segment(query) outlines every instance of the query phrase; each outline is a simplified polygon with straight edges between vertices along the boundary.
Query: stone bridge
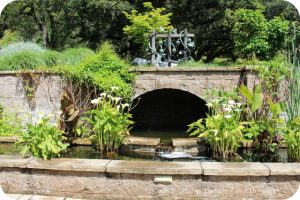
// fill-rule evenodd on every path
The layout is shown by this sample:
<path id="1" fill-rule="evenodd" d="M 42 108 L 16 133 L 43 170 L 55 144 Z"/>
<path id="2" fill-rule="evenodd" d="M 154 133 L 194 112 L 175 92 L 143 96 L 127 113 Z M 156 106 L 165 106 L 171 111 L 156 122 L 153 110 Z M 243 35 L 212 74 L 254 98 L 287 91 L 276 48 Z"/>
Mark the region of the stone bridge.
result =
<path id="1" fill-rule="evenodd" d="M 135 83 L 135 95 L 133 101 L 134 108 L 131 112 L 135 123 L 135 127 L 145 130 L 177 129 L 186 130 L 187 125 L 195 121 L 200 118 L 205 118 L 208 112 L 206 101 L 210 98 L 209 91 L 214 90 L 229 90 L 236 89 L 242 83 L 247 84 L 251 89 L 257 80 L 254 72 L 247 68 L 212 67 L 206 68 L 188 68 L 184 67 L 180 68 L 173 67 L 171 68 L 136 68 L 132 70 L 138 73 Z M 180 131 L 184 133 L 186 131 Z"/>
<path id="2" fill-rule="evenodd" d="M 176 89 L 188 92 L 197 96 L 205 100 L 207 91 L 212 89 L 227 90 L 234 89 L 241 83 L 247 84 L 251 89 L 253 85 L 257 80 L 255 74 L 251 69 L 246 67 L 242 68 L 232 67 L 195 67 L 189 68 L 185 67 L 155 68 L 136 68 L 132 70 L 138 73 L 135 83 L 135 93 L 134 98 L 135 98 L 147 92 L 153 91 L 159 89 Z"/>
<path id="3" fill-rule="evenodd" d="M 210 67 L 208 68 L 189 68 L 185 67 L 179 68 L 174 67 L 170 68 L 135 68 L 131 70 L 138 74 L 135 83 L 135 95 L 133 99 L 134 108 L 132 114 L 137 126 L 146 127 L 148 128 L 166 126 L 173 127 L 177 126 L 184 127 L 191 122 L 206 116 L 208 110 L 205 104 L 208 98 L 206 94 L 208 90 L 213 89 L 229 90 L 235 88 L 241 83 L 247 83 L 249 87 L 253 87 L 253 84 L 256 80 L 254 72 L 247 68 Z M 29 113 L 37 118 L 39 112 L 48 113 L 53 113 L 60 109 L 60 105 L 61 89 L 64 84 L 62 79 L 58 75 L 52 74 L 44 74 L 39 77 L 37 87 L 35 89 L 35 97 L 31 102 L 28 98 L 24 85 L 24 78 L 20 77 L 14 72 L 0 72 L 0 104 L 6 108 L 18 113 L 25 114 Z"/>

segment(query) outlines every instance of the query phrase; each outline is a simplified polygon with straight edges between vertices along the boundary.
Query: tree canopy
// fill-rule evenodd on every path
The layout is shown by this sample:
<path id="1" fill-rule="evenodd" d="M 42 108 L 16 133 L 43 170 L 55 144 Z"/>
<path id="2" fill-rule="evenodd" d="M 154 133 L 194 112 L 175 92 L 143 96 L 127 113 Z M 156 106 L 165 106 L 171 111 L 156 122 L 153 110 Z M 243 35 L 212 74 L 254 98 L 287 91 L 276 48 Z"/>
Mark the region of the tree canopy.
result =
<path id="1" fill-rule="evenodd" d="M 32 41 L 40 44 L 45 47 L 57 50 L 81 46 L 88 47 L 94 50 L 107 40 L 114 44 L 118 53 L 123 57 L 131 58 L 138 55 L 143 45 L 137 44 L 133 33 L 143 34 L 143 30 L 132 32 L 134 21 L 138 17 L 148 32 L 152 29 L 157 30 L 161 26 L 168 28 L 174 27 L 180 30 L 187 28 L 190 33 L 194 33 L 196 45 L 193 57 L 197 60 L 202 59 L 209 62 L 218 57 L 228 57 L 234 59 L 238 57 L 247 57 L 255 51 L 255 55 L 263 59 L 271 58 L 276 51 L 283 49 L 286 41 L 286 35 L 289 30 L 288 26 L 293 22 L 299 22 L 299 14 L 294 6 L 283 0 L 203 0 L 199 1 L 191 0 L 151 0 L 147 1 L 137 0 L 68 0 L 64 1 L 56 0 L 19 0 L 11 3 L 3 10 L 0 20 L 0 37 L 7 36 L 4 42 L 21 38 L 26 41 Z M 153 20 L 145 22 L 145 16 Z M 16 38 L 10 39 L 8 33 Z M 249 33 L 253 36 L 248 37 Z"/>

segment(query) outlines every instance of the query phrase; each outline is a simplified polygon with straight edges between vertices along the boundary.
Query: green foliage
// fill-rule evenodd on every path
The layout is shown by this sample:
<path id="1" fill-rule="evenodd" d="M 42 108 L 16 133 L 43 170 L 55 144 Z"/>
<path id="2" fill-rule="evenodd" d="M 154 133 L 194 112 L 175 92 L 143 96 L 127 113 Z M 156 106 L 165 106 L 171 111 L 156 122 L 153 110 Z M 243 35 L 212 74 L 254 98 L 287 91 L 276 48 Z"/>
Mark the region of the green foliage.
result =
<path id="1" fill-rule="evenodd" d="M 300 35 L 300 33 L 297 33 L 296 27 L 295 24 L 293 28 L 294 33 L 293 34 L 291 54 L 288 58 L 287 66 L 285 67 L 289 68 L 288 89 L 289 93 L 285 103 L 286 104 L 286 108 L 287 114 L 290 120 L 292 120 L 299 116 L 300 116 L 300 69 L 299 48 L 295 45 L 297 45 L 297 40 L 296 42 L 297 35 Z"/>
<path id="2" fill-rule="evenodd" d="M 287 126 L 285 135 L 284 136 L 284 142 L 285 142 L 287 146 L 288 156 L 288 160 L 291 162 L 300 162 L 300 117 L 299 117 L 292 120 L 290 121 Z"/>
<path id="3" fill-rule="evenodd" d="M 249 88 L 242 84 L 240 87 L 240 91 L 243 96 L 246 97 L 248 105 L 249 105 L 252 113 L 254 113 L 262 106 L 263 102 L 263 95 L 261 91 L 262 90 L 260 85 L 259 85 L 255 87 L 253 92 L 251 92 Z"/>
<path id="4" fill-rule="evenodd" d="M 19 139 L 17 143 L 22 145 L 22 150 L 21 152 L 24 156 L 29 151 L 34 157 L 43 158 L 44 160 L 62 156 L 61 155 L 61 152 L 65 150 L 69 144 L 63 143 L 64 137 L 63 132 L 59 130 L 56 126 L 49 123 L 49 117 L 44 117 L 36 124 L 28 124 L 27 131 L 23 132 Z"/>
<path id="5" fill-rule="evenodd" d="M 66 50 L 61 53 L 56 51 L 45 49 L 34 43 L 26 42 L 16 42 L 18 43 L 13 43 L 5 47 L 0 50 L 0 70 L 10 70 L 31 69 L 35 69 L 44 67 L 47 68 L 57 65 L 76 65 L 80 63 L 85 59 L 90 56 L 94 55 L 93 51 L 89 49 L 85 48 L 81 48 L 71 49 Z"/>
<path id="6" fill-rule="evenodd" d="M 207 104 L 212 109 L 212 115 L 208 115 L 204 123 L 203 118 L 189 125 L 188 132 L 193 131 L 190 135 L 195 135 L 205 138 L 209 143 L 212 149 L 214 157 L 221 157 L 224 159 L 234 155 L 242 142 L 245 141 L 243 133 L 244 126 L 241 121 L 241 104 L 237 103 L 233 100 L 225 96 L 212 100 L 212 102 Z"/>
<path id="7" fill-rule="evenodd" d="M 105 93 L 101 93 L 100 97 L 91 101 L 91 103 L 95 104 L 96 108 L 91 110 L 86 113 L 88 117 L 83 117 L 88 123 L 90 127 L 93 134 L 92 137 L 96 143 L 99 150 L 104 152 L 117 151 L 118 148 L 122 143 L 124 139 L 129 134 L 130 126 L 134 123 L 130 119 L 132 114 L 127 113 L 129 110 L 129 104 L 121 104 L 122 98 L 114 97 Z"/>
<path id="8" fill-rule="evenodd" d="M 144 2 L 143 4 L 144 8 L 146 11 L 142 13 L 140 13 L 136 10 L 132 10 L 130 14 L 126 12 L 124 12 L 125 16 L 128 18 L 131 24 L 124 27 L 124 32 L 130 37 L 134 38 L 134 41 L 138 44 L 142 44 L 145 46 L 148 42 L 148 35 L 155 31 L 158 32 L 166 32 L 174 28 L 171 24 L 170 19 L 172 15 L 171 13 L 166 14 L 162 14 L 167 10 L 164 8 L 155 8 L 153 7 L 151 2 Z"/>
<path id="9" fill-rule="evenodd" d="M 62 52 L 59 57 L 59 61 L 58 64 L 69 65 L 77 65 L 79 64 L 84 60 L 89 57 L 94 55 L 95 53 L 91 50 L 87 48 L 71 48 Z"/>
<path id="10" fill-rule="evenodd" d="M 76 82 L 86 83 L 100 91 L 109 91 L 114 86 L 119 88 L 113 91 L 112 95 L 120 96 L 125 99 L 129 100 L 133 93 L 132 82 L 133 84 L 134 74 L 129 71 L 129 66 L 121 59 L 118 56 L 114 51 L 112 46 L 108 43 L 104 43 L 98 52 L 93 56 L 89 57 L 79 65 L 75 66 L 64 66 L 55 68 L 54 71 L 58 71 L 64 76 L 68 77 L 72 80 Z"/>
<path id="11" fill-rule="evenodd" d="M 242 85 L 241 84 L 240 89 L 241 94 L 246 98 L 246 107 L 244 111 L 244 117 L 247 122 L 247 126 L 244 130 L 246 138 L 253 139 L 255 146 L 253 157 L 252 159 L 255 161 L 276 161 L 277 159 L 276 154 L 278 150 L 278 143 L 280 142 L 282 133 L 284 132 L 285 126 L 285 120 L 279 116 L 283 112 L 281 103 L 274 103 L 270 96 L 264 96 L 267 95 L 263 93 L 260 85 L 255 86 L 252 93 L 246 86 Z"/>
<path id="12" fill-rule="evenodd" d="M 14 32 L 10 30 L 5 30 L 4 33 L 3 37 L 0 40 L 0 46 L 1 48 L 5 47 L 10 44 L 13 43 L 20 41 L 21 39 L 20 35 L 16 32 Z"/>
<path id="13" fill-rule="evenodd" d="M 15 114 L 11 113 L 10 114 L 5 112 L 3 107 L 0 104 L 0 136 L 12 136 L 19 135 L 22 131 L 22 127 L 20 118 Z"/>
<path id="14" fill-rule="evenodd" d="M 235 21 L 232 32 L 233 34 L 236 51 L 236 54 L 244 58 L 249 58 L 270 59 L 274 57 L 278 51 L 283 49 L 286 38 L 288 31 L 289 23 L 279 18 L 275 18 L 270 21 L 268 21 L 260 10 L 255 10 L 239 9 L 235 11 Z"/>
<path id="15" fill-rule="evenodd" d="M 286 64 L 285 60 L 283 56 L 276 56 L 272 61 L 266 62 L 262 62 L 254 68 L 257 72 L 258 70 L 258 75 L 261 81 L 264 92 L 266 93 L 274 99 L 274 98 L 280 94 L 278 94 L 280 87 L 280 83 L 287 78 L 289 74 L 289 70 L 286 66 Z"/>

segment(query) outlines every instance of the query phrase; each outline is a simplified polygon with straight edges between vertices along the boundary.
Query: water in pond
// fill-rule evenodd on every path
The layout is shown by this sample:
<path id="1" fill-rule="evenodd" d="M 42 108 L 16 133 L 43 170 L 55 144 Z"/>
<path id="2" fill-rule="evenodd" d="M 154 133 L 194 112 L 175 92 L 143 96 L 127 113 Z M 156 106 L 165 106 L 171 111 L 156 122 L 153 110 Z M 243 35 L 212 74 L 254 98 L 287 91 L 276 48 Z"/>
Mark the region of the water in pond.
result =
<path id="1" fill-rule="evenodd" d="M 67 158 L 73 158 L 92 159 L 101 159 L 103 158 L 100 153 L 96 151 L 90 146 L 75 146 L 68 148 L 66 152 L 64 153 L 63 153 L 62 157 Z M 10 143 L 0 143 L 0 155 L 21 155 L 20 151 L 21 150 L 14 145 L 16 144 Z M 148 159 L 146 158 L 139 158 L 127 156 L 123 156 L 115 154 L 110 154 L 112 155 L 108 155 L 109 159 L 120 160 L 143 160 Z M 151 158 L 147 158 L 149 159 L 151 159 Z"/>
<path id="2" fill-rule="evenodd" d="M 191 137 L 186 132 L 186 130 L 176 129 L 166 129 L 168 130 L 160 129 L 154 129 L 150 130 L 142 129 L 136 129 L 131 132 L 131 135 L 141 137 L 145 137 L 160 138 L 161 140 L 161 144 L 171 144 L 171 138 L 187 138 Z"/>
<path id="3" fill-rule="evenodd" d="M 201 157 L 181 158 L 182 154 L 179 155 L 175 153 L 175 154 L 166 155 L 160 158 L 156 155 L 150 156 L 145 156 L 143 157 L 131 155 L 125 156 L 114 154 L 109 155 L 107 159 L 122 160 L 159 160 L 170 161 L 174 160 L 179 161 L 225 161 L 221 159 L 212 159 L 208 157 Z M 97 159 L 102 159 L 103 157 L 96 151 L 90 146 L 75 146 L 68 148 L 68 150 L 64 153 L 62 157 L 69 158 L 74 158 Z M 12 143 L 0 143 L 0 154 L 7 155 L 21 155 L 20 153 L 20 149 L 19 149 Z M 287 162 L 287 152 L 286 148 L 280 148 L 278 153 L 279 159 L 277 162 Z M 242 148 L 240 149 L 239 150 L 239 155 L 243 155 L 244 159 L 248 160 L 245 155 L 246 154 L 252 151 L 251 150 L 251 149 Z M 234 159 L 230 161 L 239 162 L 244 160 L 238 159 Z M 179 158 L 172 158 L 172 156 L 176 156 Z"/>

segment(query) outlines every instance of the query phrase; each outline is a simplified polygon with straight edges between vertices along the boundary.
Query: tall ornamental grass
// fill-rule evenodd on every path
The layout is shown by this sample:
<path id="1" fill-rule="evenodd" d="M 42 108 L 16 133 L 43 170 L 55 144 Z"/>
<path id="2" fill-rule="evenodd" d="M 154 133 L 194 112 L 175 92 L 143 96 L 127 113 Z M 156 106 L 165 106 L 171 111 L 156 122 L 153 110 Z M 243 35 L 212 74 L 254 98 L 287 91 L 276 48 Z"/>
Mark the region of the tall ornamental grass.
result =
<path id="1" fill-rule="evenodd" d="M 41 67 L 51 67 L 57 65 L 76 65 L 80 63 L 88 57 L 94 55 L 93 51 L 87 48 L 76 48 L 68 49 L 62 52 L 52 51 L 54 50 L 45 49 L 38 45 L 34 43 L 28 42 L 16 42 L 18 43 L 13 43 L 5 47 L 0 50 L 0 71 L 9 70 L 34 69 Z"/>

